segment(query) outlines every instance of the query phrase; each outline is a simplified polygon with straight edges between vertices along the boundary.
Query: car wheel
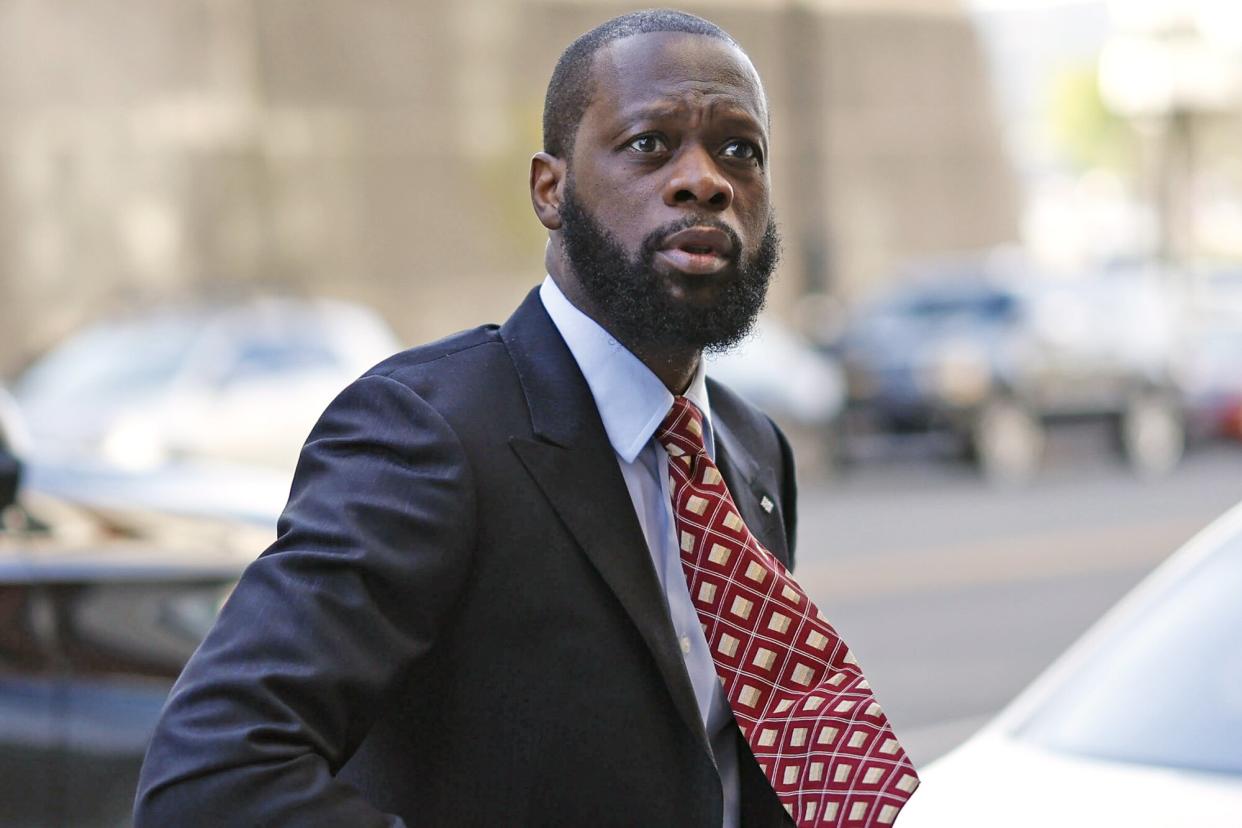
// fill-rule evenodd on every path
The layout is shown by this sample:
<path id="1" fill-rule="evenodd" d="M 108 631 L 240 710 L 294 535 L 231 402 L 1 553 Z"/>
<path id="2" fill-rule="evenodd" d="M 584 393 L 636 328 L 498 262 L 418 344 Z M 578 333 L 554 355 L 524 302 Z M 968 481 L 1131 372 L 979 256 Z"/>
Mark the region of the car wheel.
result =
<path id="1" fill-rule="evenodd" d="M 1157 477 L 1168 473 L 1178 464 L 1184 452 L 1186 439 L 1184 421 L 1176 404 L 1167 397 L 1155 394 L 1149 394 L 1131 400 L 1120 418 L 1118 436 L 1122 453 L 1136 473 L 1144 477 Z"/>
<path id="2" fill-rule="evenodd" d="M 971 439 L 975 458 L 981 472 L 991 482 L 1003 485 L 1021 484 L 1033 477 L 1041 462 L 1044 444 L 1044 430 L 1038 419 L 1019 403 L 1010 399 L 997 399 L 988 403 L 980 410 L 973 424 Z"/>

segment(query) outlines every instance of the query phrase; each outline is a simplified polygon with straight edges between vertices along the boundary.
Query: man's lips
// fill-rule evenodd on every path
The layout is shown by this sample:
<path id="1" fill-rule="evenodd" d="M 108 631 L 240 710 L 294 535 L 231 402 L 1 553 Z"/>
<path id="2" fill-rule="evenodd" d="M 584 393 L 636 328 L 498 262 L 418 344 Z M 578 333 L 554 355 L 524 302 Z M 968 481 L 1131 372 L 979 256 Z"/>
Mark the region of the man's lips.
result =
<path id="1" fill-rule="evenodd" d="M 710 275 L 718 272 L 729 266 L 734 246 L 729 235 L 721 230 L 708 227 L 693 227 L 672 234 L 666 238 L 657 253 L 657 257 L 664 259 L 667 264 L 681 272 L 696 275 Z"/>

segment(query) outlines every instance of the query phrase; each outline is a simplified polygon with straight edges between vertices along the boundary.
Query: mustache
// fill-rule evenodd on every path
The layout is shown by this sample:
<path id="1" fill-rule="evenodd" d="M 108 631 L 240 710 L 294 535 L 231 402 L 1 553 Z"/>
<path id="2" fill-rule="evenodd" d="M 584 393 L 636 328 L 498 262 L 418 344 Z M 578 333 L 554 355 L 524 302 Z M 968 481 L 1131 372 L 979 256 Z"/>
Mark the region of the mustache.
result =
<path id="1" fill-rule="evenodd" d="M 652 262 L 656 253 L 670 235 L 694 227 L 704 227 L 718 230 L 728 235 L 731 242 L 731 250 L 727 257 L 734 262 L 739 260 L 743 251 L 743 246 L 737 232 L 729 225 L 716 217 L 689 215 L 655 229 L 644 238 L 640 251 L 641 261 Z"/>

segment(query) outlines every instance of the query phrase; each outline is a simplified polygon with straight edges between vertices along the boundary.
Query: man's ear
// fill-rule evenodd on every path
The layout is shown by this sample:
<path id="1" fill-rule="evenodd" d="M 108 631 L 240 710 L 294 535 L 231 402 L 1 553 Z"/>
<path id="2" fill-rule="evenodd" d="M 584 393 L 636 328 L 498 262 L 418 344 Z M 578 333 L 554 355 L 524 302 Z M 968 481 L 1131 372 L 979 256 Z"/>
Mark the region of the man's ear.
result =
<path id="1" fill-rule="evenodd" d="M 561 228 L 560 208 L 567 165 L 563 160 L 544 152 L 538 152 L 531 158 L 530 185 L 532 205 L 539 220 L 548 230 L 555 231 Z"/>

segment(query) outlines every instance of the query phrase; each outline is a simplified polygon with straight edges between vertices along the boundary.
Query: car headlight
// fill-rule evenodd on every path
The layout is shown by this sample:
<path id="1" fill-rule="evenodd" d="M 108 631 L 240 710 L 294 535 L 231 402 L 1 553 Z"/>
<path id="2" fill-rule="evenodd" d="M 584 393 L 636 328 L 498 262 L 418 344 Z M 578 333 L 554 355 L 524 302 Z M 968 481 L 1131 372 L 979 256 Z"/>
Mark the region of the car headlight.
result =
<path id="1" fill-rule="evenodd" d="M 938 398 L 954 406 L 967 407 L 978 404 L 988 397 L 992 384 L 992 370 L 986 356 L 977 345 L 956 344 L 939 351 L 929 365 L 925 373 L 928 389 Z"/>
<path id="2" fill-rule="evenodd" d="M 137 420 L 124 418 L 108 431 L 100 446 L 101 453 L 107 461 L 119 467 L 132 470 L 145 470 L 160 466 L 168 460 L 168 453 L 165 446 L 152 431 L 151 427 Z"/>

